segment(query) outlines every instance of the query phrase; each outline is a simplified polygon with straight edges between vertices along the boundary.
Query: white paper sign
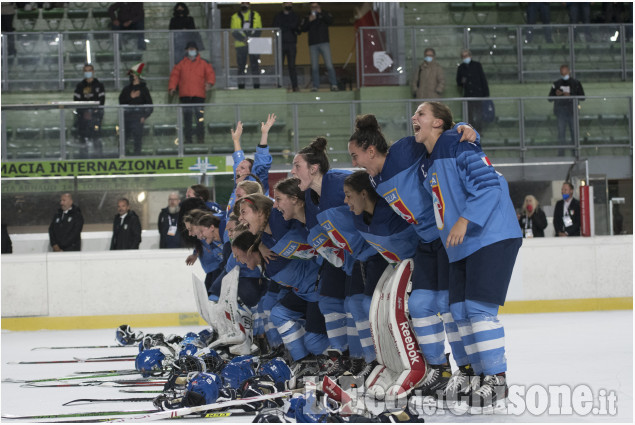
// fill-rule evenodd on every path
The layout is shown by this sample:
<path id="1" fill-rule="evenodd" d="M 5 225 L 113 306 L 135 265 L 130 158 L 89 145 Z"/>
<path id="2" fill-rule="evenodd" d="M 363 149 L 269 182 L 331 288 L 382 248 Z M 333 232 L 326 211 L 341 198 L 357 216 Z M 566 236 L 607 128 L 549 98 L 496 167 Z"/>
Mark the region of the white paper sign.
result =
<path id="1" fill-rule="evenodd" d="M 381 72 L 382 72 L 391 66 L 393 62 L 390 56 L 384 51 L 377 51 L 373 53 L 373 63 L 376 68 Z"/>
<path id="2" fill-rule="evenodd" d="M 252 38 L 248 38 L 248 50 L 249 54 L 263 54 L 268 55 L 272 54 L 272 37 L 254 37 Z"/>

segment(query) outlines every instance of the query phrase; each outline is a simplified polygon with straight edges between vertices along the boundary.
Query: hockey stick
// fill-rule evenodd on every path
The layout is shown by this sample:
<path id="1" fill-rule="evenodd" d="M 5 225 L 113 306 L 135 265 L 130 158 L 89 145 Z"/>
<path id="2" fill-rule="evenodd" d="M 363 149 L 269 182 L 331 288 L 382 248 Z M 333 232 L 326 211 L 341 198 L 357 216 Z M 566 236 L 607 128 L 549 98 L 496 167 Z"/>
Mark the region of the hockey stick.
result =
<path id="1" fill-rule="evenodd" d="M 78 358 L 76 357 L 71 360 L 60 360 L 38 361 L 28 361 L 12 362 L 8 362 L 5 364 L 51 364 L 74 363 L 103 362 L 128 361 L 135 361 L 136 356 L 127 355 L 125 356 L 108 356 L 104 357 L 82 358 Z"/>
<path id="2" fill-rule="evenodd" d="M 247 403 L 291 396 L 295 392 L 291 391 L 286 391 L 282 392 L 279 392 L 241 399 L 224 401 L 222 402 L 198 406 L 181 408 L 173 410 L 144 414 L 137 416 L 114 419 L 106 422 L 141 422 L 152 421 L 170 418 L 177 418 L 194 413 L 228 408 L 228 407 L 239 406 Z"/>
<path id="3" fill-rule="evenodd" d="M 246 416 L 255 416 L 256 412 L 238 412 L 225 411 L 221 412 L 212 412 L 202 415 L 198 414 L 194 415 L 179 417 L 180 420 L 187 419 L 201 420 L 202 419 L 221 419 L 229 417 Z M 107 418 L 101 417 L 94 417 L 96 418 L 82 419 L 73 420 L 53 421 L 44 421 L 50 423 L 88 423 L 105 422 L 118 419 L 117 417 L 111 417 Z"/>
<path id="4" fill-rule="evenodd" d="M 124 375 L 133 374 L 137 374 L 141 373 L 138 370 L 134 369 L 112 369 L 114 370 L 110 370 L 88 371 L 78 371 L 72 372 L 76 375 L 104 374 L 111 373 L 115 374 L 118 373 Z"/>
<path id="5" fill-rule="evenodd" d="M 81 404 L 85 404 L 105 402 L 150 402 L 154 400 L 154 398 L 150 397 L 143 398 L 140 397 L 136 398 L 130 398 L 108 399 L 78 399 L 72 400 L 61 405 L 64 406 L 68 406 Z"/>
<path id="6" fill-rule="evenodd" d="M 160 381 L 145 381 L 123 380 L 117 381 L 90 381 L 67 383 L 25 383 L 20 385 L 21 387 L 30 388 L 43 388 L 66 387 L 102 386 L 105 387 L 141 387 L 164 386 L 167 381 L 164 380 Z"/>
<path id="7" fill-rule="evenodd" d="M 89 375 L 73 376 L 69 377 L 47 378 L 40 379 L 34 380 L 20 380 L 9 378 L 2 380 L 3 383 L 7 382 L 10 383 L 35 383 L 40 382 L 61 381 L 87 379 L 101 378 L 121 376 L 131 375 L 141 373 L 136 370 L 132 372 L 118 373 L 108 373 Z"/>
<path id="8" fill-rule="evenodd" d="M 120 389 L 119 392 L 126 393 L 134 393 L 138 394 L 143 393 L 161 393 L 164 391 L 160 390 L 152 390 L 134 389 Z"/>
<path id="9" fill-rule="evenodd" d="M 162 411 L 154 409 L 155 410 L 129 410 L 111 411 L 89 412 L 68 413 L 58 414 L 33 415 L 29 416 L 21 416 L 6 414 L 0 416 L 4 419 L 21 419 L 19 420 L 44 419 L 69 418 L 78 417 L 105 416 L 148 414 L 156 413 Z"/>
<path id="10" fill-rule="evenodd" d="M 30 350 L 33 351 L 38 350 L 53 349 L 89 349 L 112 348 L 118 348 L 137 347 L 135 346 L 110 345 L 93 345 L 91 346 L 51 346 L 35 347 Z"/>

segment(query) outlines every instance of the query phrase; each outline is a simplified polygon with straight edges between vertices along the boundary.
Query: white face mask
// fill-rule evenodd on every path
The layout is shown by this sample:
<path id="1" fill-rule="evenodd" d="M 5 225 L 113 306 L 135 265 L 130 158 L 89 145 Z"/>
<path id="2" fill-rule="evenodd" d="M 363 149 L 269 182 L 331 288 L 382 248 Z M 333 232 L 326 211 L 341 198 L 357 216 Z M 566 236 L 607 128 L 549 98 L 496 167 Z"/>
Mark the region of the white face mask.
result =
<path id="1" fill-rule="evenodd" d="M 569 80 L 570 77 L 569 74 L 567 74 L 562 77 L 564 81 L 565 79 L 565 81 Z"/>
<path id="2" fill-rule="evenodd" d="M 471 57 L 468 57 L 463 59 L 463 63 L 468 64 L 471 62 Z"/>
<path id="3" fill-rule="evenodd" d="M 431 56 L 425 56 L 424 59 L 424 61 L 428 62 L 428 63 L 433 61 L 434 58 Z"/>
<path id="4" fill-rule="evenodd" d="M 193 49 L 188 49 L 188 56 L 192 58 L 196 57 L 197 55 L 197 50 Z"/>

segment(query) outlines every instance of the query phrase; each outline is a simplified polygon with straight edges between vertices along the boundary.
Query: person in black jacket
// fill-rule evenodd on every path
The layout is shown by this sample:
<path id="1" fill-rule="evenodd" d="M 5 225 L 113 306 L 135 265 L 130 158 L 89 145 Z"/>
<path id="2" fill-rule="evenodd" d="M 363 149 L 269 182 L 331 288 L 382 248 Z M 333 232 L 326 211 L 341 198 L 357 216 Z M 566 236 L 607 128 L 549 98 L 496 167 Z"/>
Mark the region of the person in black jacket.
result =
<path id="1" fill-rule="evenodd" d="M 137 38 L 137 47 L 140 51 L 146 49 L 143 30 L 145 17 L 144 12 L 144 2 L 115 2 L 108 9 L 113 31 L 140 31 L 135 34 L 123 33 L 120 39 L 122 43 L 125 40 Z"/>
<path id="2" fill-rule="evenodd" d="M 473 60 L 471 52 L 465 48 L 461 53 L 462 62 L 457 69 L 456 81 L 458 86 L 463 89 L 463 97 L 469 98 L 472 97 L 488 97 L 490 96 L 488 83 L 481 64 Z M 468 104 L 468 117 L 467 121 L 471 123 L 473 127 L 482 132 L 484 122 L 482 118 L 483 113 L 482 108 L 483 101 L 470 101 Z"/>
<path id="3" fill-rule="evenodd" d="M 8 232 L 7 224 L 3 223 L 1 225 L 2 232 L 1 251 L 2 254 L 9 254 L 13 252 L 12 247 L 12 242 L 10 236 Z"/>
<path id="4" fill-rule="evenodd" d="M 574 109 L 575 103 L 569 96 L 584 96 L 585 94 L 581 83 L 577 80 L 570 77 L 570 73 L 569 66 L 565 64 L 560 67 L 561 78 L 553 83 L 549 93 L 549 101 L 554 103 L 554 113 L 557 117 L 558 139 L 558 143 L 562 145 L 566 144 L 565 139 L 565 133 L 568 126 L 571 137 L 571 144 L 574 144 Z M 551 97 L 563 97 L 560 99 L 551 99 Z M 585 99 L 579 99 L 580 102 Z"/>
<path id="5" fill-rule="evenodd" d="M 283 8 L 274 18 L 272 26 L 281 29 L 282 45 L 282 52 L 283 64 L 285 55 L 287 60 L 289 76 L 291 81 L 293 92 L 299 91 L 297 79 L 296 65 L 295 65 L 297 49 L 297 36 L 299 32 L 299 16 L 293 11 L 291 2 L 285 2 L 282 4 Z"/>
<path id="6" fill-rule="evenodd" d="M 102 152 L 102 146 L 100 138 L 100 129 L 104 113 L 103 109 L 97 108 L 78 108 L 76 111 L 76 121 L 78 142 L 80 143 L 80 155 L 83 159 L 88 157 L 88 142 L 93 143 L 94 152 L 96 156 L 101 156 Z M 75 89 L 73 99 L 75 101 L 98 101 L 102 107 L 105 102 L 105 89 L 103 84 L 95 76 L 95 71 L 92 64 L 88 63 L 83 67 L 84 79 L 78 83 Z"/>
<path id="7" fill-rule="evenodd" d="M 130 209 L 129 202 L 127 198 L 120 198 L 117 205 L 118 214 L 115 215 L 113 223 L 113 234 L 112 236 L 110 250 L 115 250 L 138 249 L 141 241 L 141 226 L 139 218 L 135 212 Z"/>
<path id="8" fill-rule="evenodd" d="M 132 138 L 134 142 L 134 155 L 141 155 L 143 129 L 145 121 L 152 113 L 154 108 L 142 105 L 153 105 L 152 98 L 145 82 L 140 79 L 145 66 L 143 62 L 132 67 L 129 71 L 130 84 L 122 89 L 119 98 L 119 105 L 135 105 L 135 108 L 125 108 L 124 113 L 124 129 L 126 139 Z"/>
<path id="9" fill-rule="evenodd" d="M 523 237 L 527 238 L 540 237 L 544 237 L 544 230 L 547 226 L 547 222 L 546 215 L 539 206 L 537 199 L 532 195 L 526 195 L 519 219 L 519 224 L 523 233 Z"/>
<path id="10" fill-rule="evenodd" d="M 69 193 L 63 193 L 60 198 L 60 208 L 54 216 L 49 228 L 49 234 L 50 244 L 54 252 L 71 251 L 81 251 L 81 232 L 83 228 L 84 220 L 80 208 L 73 203 L 72 195 Z"/>
<path id="11" fill-rule="evenodd" d="M 329 82 L 331 87 L 331 91 L 338 91 L 336 74 L 332 62 L 328 27 L 333 24 L 334 20 L 333 16 L 328 12 L 321 9 L 320 3 L 312 2 L 310 5 L 311 11 L 309 15 L 302 20 L 300 27 L 302 32 L 308 32 L 308 39 L 311 61 L 313 87 L 311 91 L 317 91 L 320 85 L 319 76 L 319 56 L 321 55 L 328 73 Z"/>
<path id="12" fill-rule="evenodd" d="M 564 237 L 569 236 L 580 236 L 580 206 L 579 201 L 573 198 L 574 188 L 572 184 L 568 182 L 565 182 L 562 187 L 561 191 L 563 199 L 557 202 L 554 209 L 553 223 L 557 237 L 558 236 Z"/>
<path id="13" fill-rule="evenodd" d="M 194 42 L 198 46 L 204 46 L 200 34 L 197 32 L 183 31 L 175 31 L 178 30 L 195 30 L 196 28 L 194 18 L 189 15 L 189 9 L 186 4 L 182 2 L 178 2 L 174 7 L 173 16 L 170 20 L 169 25 L 169 29 L 174 33 L 174 61 L 173 66 L 183 59 L 186 46 L 189 42 Z"/>
<path id="14" fill-rule="evenodd" d="M 180 197 L 178 192 L 172 192 L 168 198 L 168 207 L 162 209 L 158 218 L 158 228 L 160 236 L 160 244 L 159 248 L 180 248 L 184 247 L 184 244 L 180 234 L 177 229 L 178 225 L 178 220 L 180 208 Z"/>

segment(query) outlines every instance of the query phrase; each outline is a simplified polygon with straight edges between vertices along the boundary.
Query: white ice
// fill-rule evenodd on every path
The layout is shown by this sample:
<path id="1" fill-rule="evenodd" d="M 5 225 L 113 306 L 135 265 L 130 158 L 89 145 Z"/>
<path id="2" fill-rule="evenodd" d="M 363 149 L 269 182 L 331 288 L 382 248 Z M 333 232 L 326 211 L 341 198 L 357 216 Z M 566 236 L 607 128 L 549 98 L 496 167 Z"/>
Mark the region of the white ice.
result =
<path id="1" fill-rule="evenodd" d="M 598 404 L 599 394 L 616 395 L 616 415 L 587 414 L 551 414 L 547 411 L 539 416 L 527 410 L 519 414 L 471 415 L 458 416 L 447 412 L 424 417 L 427 422 L 633 422 L 633 311 L 502 315 L 501 320 L 505 327 L 509 385 L 527 386 L 533 394 L 540 391 L 536 385 L 543 387 L 565 385 L 572 389 L 586 385 L 592 392 L 595 407 L 602 407 Z M 58 360 L 115 355 L 136 354 L 136 347 L 97 349 L 41 350 L 30 351 L 34 347 L 57 346 L 114 345 L 114 329 L 93 330 L 16 332 L 3 331 L 1 337 L 2 379 L 36 379 L 68 376 L 77 371 L 93 371 L 134 368 L 134 362 L 88 363 L 32 365 L 7 364 L 9 362 L 40 360 Z M 109 398 L 150 397 L 155 394 L 128 394 L 120 392 L 118 388 L 103 387 L 25 388 L 16 383 L 3 382 L 1 386 L 1 409 L 3 415 L 35 415 L 97 411 L 154 409 L 151 402 L 118 402 L 62 407 L 65 402 L 80 398 Z M 129 323 L 135 331 L 173 333 L 183 335 L 189 331 L 199 331 L 203 327 L 139 329 Z M 252 417 L 209 419 L 204 422 L 250 422 Z M 527 401 L 527 405 L 543 408 L 539 403 Z"/>

